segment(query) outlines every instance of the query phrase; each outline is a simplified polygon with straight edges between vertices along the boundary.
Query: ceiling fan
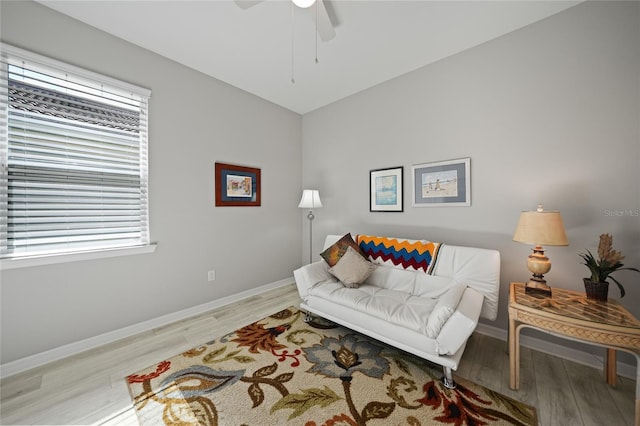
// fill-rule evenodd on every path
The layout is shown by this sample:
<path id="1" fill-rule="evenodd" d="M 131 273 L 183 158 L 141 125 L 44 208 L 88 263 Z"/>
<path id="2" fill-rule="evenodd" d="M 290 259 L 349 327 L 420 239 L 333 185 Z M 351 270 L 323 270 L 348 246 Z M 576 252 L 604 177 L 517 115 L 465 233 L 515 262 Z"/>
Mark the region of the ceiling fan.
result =
<path id="1" fill-rule="evenodd" d="M 328 41 L 334 38 L 336 34 L 333 24 L 327 10 L 325 3 L 326 0 L 291 0 L 295 5 L 301 8 L 307 8 L 315 5 L 317 16 L 317 28 L 318 34 L 323 41 Z M 256 5 L 264 1 L 265 0 L 234 0 L 239 7 L 243 9 L 247 9 Z"/>

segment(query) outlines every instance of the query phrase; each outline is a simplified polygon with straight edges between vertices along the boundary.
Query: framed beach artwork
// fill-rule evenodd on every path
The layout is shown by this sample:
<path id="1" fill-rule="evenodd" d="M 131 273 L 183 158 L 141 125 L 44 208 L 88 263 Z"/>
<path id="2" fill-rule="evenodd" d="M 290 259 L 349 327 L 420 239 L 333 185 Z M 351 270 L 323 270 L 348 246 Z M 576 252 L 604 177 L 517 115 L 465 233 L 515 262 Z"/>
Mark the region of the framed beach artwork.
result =
<path id="1" fill-rule="evenodd" d="M 422 164 L 412 166 L 412 180 L 413 186 L 412 207 L 445 206 L 471 206 L 470 179 L 470 157 L 460 159 Z"/>
<path id="2" fill-rule="evenodd" d="M 260 169 L 215 162 L 215 206 L 260 206 L 261 199 L 260 178 Z"/>
<path id="3" fill-rule="evenodd" d="M 399 167 L 370 170 L 370 212 L 403 212 L 403 166 Z"/>

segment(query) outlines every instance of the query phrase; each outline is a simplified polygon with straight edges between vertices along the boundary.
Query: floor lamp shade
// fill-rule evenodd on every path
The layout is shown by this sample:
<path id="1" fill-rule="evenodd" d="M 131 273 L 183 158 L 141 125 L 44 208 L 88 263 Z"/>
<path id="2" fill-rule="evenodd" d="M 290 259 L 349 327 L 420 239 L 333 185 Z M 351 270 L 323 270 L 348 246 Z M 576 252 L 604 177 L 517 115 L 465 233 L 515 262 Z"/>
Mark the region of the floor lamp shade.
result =
<path id="1" fill-rule="evenodd" d="M 313 209 L 322 207 L 322 203 L 319 194 L 318 190 L 309 189 L 305 189 L 303 192 L 302 197 L 298 206 L 300 208 L 305 208 L 309 209 L 307 216 L 308 221 L 309 219 L 309 263 L 312 263 L 312 250 L 313 246 L 312 241 L 312 222 L 314 218 Z"/>
<path id="2" fill-rule="evenodd" d="M 297 6 L 301 8 L 307 8 L 311 6 L 315 3 L 315 0 L 293 0 L 293 3 Z"/>
<path id="3" fill-rule="evenodd" d="M 298 206 L 300 208 L 309 208 L 307 209 L 321 208 L 322 205 L 318 190 L 306 189 L 303 192 L 302 197 Z"/>
<path id="4" fill-rule="evenodd" d="M 528 257 L 527 266 L 533 275 L 526 285 L 525 289 L 527 293 L 539 293 L 547 296 L 551 296 L 551 290 L 546 283 L 544 276 L 551 268 L 551 263 L 548 257 L 544 255 L 544 251 L 541 245 L 562 246 L 568 246 L 568 241 L 560 213 L 556 211 L 544 211 L 540 204 L 536 211 L 525 211 L 521 213 L 513 238 L 514 241 L 522 243 L 534 245 L 533 253 Z"/>

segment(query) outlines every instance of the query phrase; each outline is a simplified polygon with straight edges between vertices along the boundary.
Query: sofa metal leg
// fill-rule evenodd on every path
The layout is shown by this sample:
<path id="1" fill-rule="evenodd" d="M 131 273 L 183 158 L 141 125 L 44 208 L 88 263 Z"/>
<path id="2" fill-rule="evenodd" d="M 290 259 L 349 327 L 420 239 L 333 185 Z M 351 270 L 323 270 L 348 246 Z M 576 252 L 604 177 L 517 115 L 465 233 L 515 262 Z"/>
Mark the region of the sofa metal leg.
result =
<path id="1" fill-rule="evenodd" d="M 442 379 L 443 384 L 446 388 L 450 389 L 454 389 L 456 388 L 456 384 L 453 379 L 452 376 L 452 371 L 450 367 L 445 367 L 443 366 L 444 373 L 444 377 Z"/>
<path id="2" fill-rule="evenodd" d="M 304 322 L 308 323 L 308 322 L 312 321 L 313 318 L 310 312 L 306 311 L 308 312 L 305 312 Z"/>

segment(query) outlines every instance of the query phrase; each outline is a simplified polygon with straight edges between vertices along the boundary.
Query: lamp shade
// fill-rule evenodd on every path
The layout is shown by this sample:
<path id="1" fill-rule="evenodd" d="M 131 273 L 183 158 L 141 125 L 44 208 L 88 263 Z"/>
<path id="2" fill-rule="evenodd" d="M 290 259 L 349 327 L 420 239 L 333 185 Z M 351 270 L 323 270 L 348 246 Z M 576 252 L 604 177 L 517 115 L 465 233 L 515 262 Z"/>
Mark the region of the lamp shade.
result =
<path id="1" fill-rule="evenodd" d="M 306 189 L 303 192 L 302 197 L 298 206 L 300 208 L 306 208 L 310 209 L 321 208 L 322 205 L 318 190 Z"/>
<path id="2" fill-rule="evenodd" d="M 538 245 L 567 246 L 568 242 L 560 213 L 556 211 L 544 211 L 540 208 L 536 211 L 522 211 L 512 240 L 517 242 Z"/>

